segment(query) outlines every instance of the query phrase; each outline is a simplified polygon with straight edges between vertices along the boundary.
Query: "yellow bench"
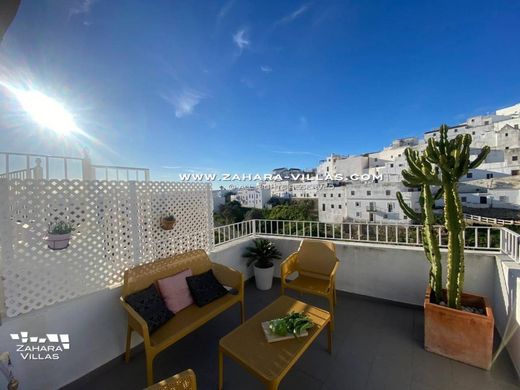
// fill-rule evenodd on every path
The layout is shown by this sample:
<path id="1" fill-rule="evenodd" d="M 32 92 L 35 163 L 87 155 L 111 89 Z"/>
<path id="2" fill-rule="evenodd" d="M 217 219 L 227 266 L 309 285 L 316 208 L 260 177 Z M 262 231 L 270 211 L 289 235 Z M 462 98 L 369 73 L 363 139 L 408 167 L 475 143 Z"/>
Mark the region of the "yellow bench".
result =
<path id="1" fill-rule="evenodd" d="M 156 355 L 233 305 L 240 303 L 241 307 L 241 322 L 244 322 L 244 286 L 243 275 L 238 271 L 220 264 L 211 262 L 205 251 L 201 250 L 197 250 L 149 263 L 124 271 L 124 284 L 120 301 L 128 315 L 128 321 L 125 359 L 127 363 L 130 358 L 131 339 L 133 330 L 143 337 L 146 357 L 147 381 L 149 386 L 153 384 L 153 361 Z M 152 334 L 150 335 L 146 321 L 129 305 L 125 301 L 125 296 L 144 289 L 158 280 L 190 268 L 194 276 L 212 269 L 215 276 L 223 285 L 231 287 L 237 290 L 237 295 L 228 294 L 202 307 L 198 307 L 194 304 L 180 311 L 171 319 Z"/>

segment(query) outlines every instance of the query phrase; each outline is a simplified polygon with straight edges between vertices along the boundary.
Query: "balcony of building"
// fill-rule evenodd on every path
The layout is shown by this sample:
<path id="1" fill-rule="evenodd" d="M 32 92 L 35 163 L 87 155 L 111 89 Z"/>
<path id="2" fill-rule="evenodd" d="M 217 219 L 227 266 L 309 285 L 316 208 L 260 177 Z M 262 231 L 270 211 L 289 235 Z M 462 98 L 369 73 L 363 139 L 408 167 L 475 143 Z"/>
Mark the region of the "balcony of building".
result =
<path id="1" fill-rule="evenodd" d="M 325 336 L 320 336 L 281 382 L 281 389 L 447 389 L 515 389 L 520 385 L 517 374 L 520 367 L 520 335 L 515 332 L 518 326 L 518 301 L 520 237 L 506 228 L 473 226 L 466 229 L 466 291 L 489 297 L 496 317 L 495 360 L 488 372 L 425 351 L 423 344 L 423 300 L 428 277 L 428 266 L 421 243 L 421 226 L 350 223 L 329 224 L 309 221 L 253 220 L 225 226 L 213 227 L 211 187 L 207 184 L 121 181 L 117 182 L 58 180 L 0 179 L 0 191 L 4 201 L 0 208 L 3 320 L 0 329 L 0 346 L 11 353 L 13 371 L 24 389 L 143 389 L 146 385 L 145 357 L 140 339 L 134 338 L 132 360 L 126 364 L 123 359 L 127 322 L 127 317 L 119 302 L 122 272 L 136 265 L 199 248 L 205 249 L 211 260 L 238 269 L 247 281 L 245 295 L 246 320 L 281 294 L 278 281 L 270 291 L 258 291 L 251 281 L 252 269 L 247 267 L 242 254 L 255 238 L 263 237 L 272 241 L 285 257 L 296 251 L 303 238 L 335 241 L 340 264 L 336 282 L 338 297 L 332 354 L 327 353 Z M 238 306 L 215 318 L 158 355 L 154 364 L 156 381 L 188 368 L 195 370 L 201 389 L 216 388 L 218 375 L 217 352 L 219 340 L 240 324 Z M 31 334 L 66 333 L 70 338 L 70 349 L 55 360 L 24 359 L 10 336 L 25 331 Z M 70 246 L 64 251 L 50 251 L 44 239 L 48 220 L 65 215 L 77 226 Z M 224 389 L 262 388 L 260 382 L 241 367 L 226 359 Z M 164 231 L 157 221 L 169 212 L 176 216 L 174 230 Z M 326 301 L 312 296 L 295 294 L 296 298 L 326 309 Z M 447 242 L 443 228 L 439 226 L 438 231 L 444 255 Z"/>

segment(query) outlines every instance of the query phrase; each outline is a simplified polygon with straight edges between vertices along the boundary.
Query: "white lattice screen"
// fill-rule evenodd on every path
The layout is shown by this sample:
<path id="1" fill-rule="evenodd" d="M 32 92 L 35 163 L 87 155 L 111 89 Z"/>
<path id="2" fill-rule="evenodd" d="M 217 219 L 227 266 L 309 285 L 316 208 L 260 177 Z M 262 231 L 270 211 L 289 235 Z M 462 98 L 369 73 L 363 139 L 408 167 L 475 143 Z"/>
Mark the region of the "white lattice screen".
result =
<path id="1" fill-rule="evenodd" d="M 102 289 L 121 282 L 124 269 L 135 265 L 198 248 L 210 250 L 213 244 L 212 198 L 210 185 L 202 183 L 81 181 L 75 180 L 12 180 L 0 179 L 0 260 L 7 315 L 13 316 Z M 69 221 L 76 227 L 69 246 L 66 250 L 55 251 L 48 249 L 46 238 L 49 223 L 58 220 Z M 160 228 L 160 217 L 172 213 L 178 221 L 172 230 L 167 231 Z"/>

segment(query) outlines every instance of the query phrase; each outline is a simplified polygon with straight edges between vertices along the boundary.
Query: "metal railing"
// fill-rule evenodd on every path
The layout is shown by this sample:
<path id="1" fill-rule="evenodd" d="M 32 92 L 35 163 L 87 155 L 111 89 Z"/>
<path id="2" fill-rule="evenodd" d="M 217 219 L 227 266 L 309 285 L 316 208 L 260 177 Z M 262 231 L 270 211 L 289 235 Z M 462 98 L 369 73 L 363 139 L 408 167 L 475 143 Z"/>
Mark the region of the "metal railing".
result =
<path id="1" fill-rule="evenodd" d="M 518 220 L 511 220 L 492 218 L 474 215 L 468 214 L 464 214 L 464 218 L 469 221 L 472 221 L 486 224 L 495 225 L 505 226 L 510 225 L 520 225 L 520 221 Z"/>
<path id="2" fill-rule="evenodd" d="M 254 220 L 249 220 L 232 224 L 221 226 L 214 227 L 214 241 L 215 245 L 219 245 L 242 238 L 248 236 L 252 236 L 254 233 Z"/>
<path id="3" fill-rule="evenodd" d="M 312 221 L 265 220 L 250 220 L 214 228 L 215 246 L 244 237 L 260 235 L 269 236 L 278 236 L 304 238 L 314 238 L 343 241 L 364 242 L 393 245 L 422 246 L 422 225 L 385 224 L 369 223 L 327 223 Z M 492 251 L 500 251 L 502 247 L 501 234 L 501 227 L 490 227 L 473 226 L 465 228 L 465 249 Z M 444 226 L 435 226 L 440 246 L 446 248 L 448 235 Z"/>
<path id="4" fill-rule="evenodd" d="M 57 156 L 38 154 L 29 154 L 9 152 L 0 152 L 0 162 L 4 165 L 3 170 L 0 174 L 0 179 L 17 179 L 21 180 L 28 179 L 66 179 L 95 180 L 124 180 L 149 181 L 150 177 L 149 169 L 123 166 L 97 165 L 93 165 L 88 155 L 80 157 Z M 14 166 L 22 166 L 22 169 L 13 169 Z"/>
<path id="5" fill-rule="evenodd" d="M 520 234 L 512 231 L 506 228 L 501 228 L 500 247 L 501 252 L 509 256 L 513 260 L 518 263 L 520 263 Z"/>

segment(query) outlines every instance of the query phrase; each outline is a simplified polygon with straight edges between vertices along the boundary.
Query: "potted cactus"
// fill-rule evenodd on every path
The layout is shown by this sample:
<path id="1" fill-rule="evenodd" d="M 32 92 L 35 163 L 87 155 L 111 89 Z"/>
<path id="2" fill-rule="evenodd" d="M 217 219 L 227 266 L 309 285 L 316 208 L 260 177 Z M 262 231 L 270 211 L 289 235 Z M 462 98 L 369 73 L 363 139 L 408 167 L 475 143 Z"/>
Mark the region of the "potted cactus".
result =
<path id="1" fill-rule="evenodd" d="M 272 286 L 272 282 L 274 274 L 274 268 L 273 259 L 281 259 L 281 254 L 273 243 L 265 239 L 257 239 L 253 241 L 253 246 L 247 247 L 243 256 L 248 259 L 247 266 L 254 264 L 254 271 L 256 287 L 260 290 L 269 290 Z"/>
<path id="2" fill-rule="evenodd" d="M 458 191 L 458 181 L 472 169 L 478 167 L 485 159 L 490 151 L 489 147 L 484 147 L 473 161 L 470 161 L 470 146 L 473 138 L 469 134 L 459 135 L 450 141 L 447 134 L 448 128 L 443 124 L 440 128 L 440 140 L 429 139 L 427 147 L 423 153 L 410 149 L 405 150 L 408 168 L 402 171 L 404 185 L 410 187 L 421 187 L 420 203 L 422 211 L 419 216 L 404 202 L 402 194 L 398 193 L 397 198 L 402 209 L 408 217 L 421 221 L 423 225 L 423 245 L 427 259 L 430 263 L 429 285 L 427 289 L 424 302 L 425 324 L 425 349 L 459 361 L 485 369 L 489 369 L 491 362 L 493 342 L 494 317 L 488 301 L 485 297 L 463 293 L 464 273 L 464 234 L 465 226 L 461 202 Z M 444 201 L 444 224 L 448 234 L 447 273 L 446 289 L 442 289 L 442 277 L 441 256 L 439 241 L 434 224 L 433 206 L 435 201 L 442 197 Z"/>
<path id="3" fill-rule="evenodd" d="M 71 237 L 72 232 L 74 229 L 70 223 L 63 221 L 59 221 L 54 223 L 49 224 L 47 239 L 49 249 L 56 250 L 61 250 L 67 248 L 69 244 Z"/>
<path id="4" fill-rule="evenodd" d="M 161 218 L 160 225 L 162 229 L 167 230 L 172 230 L 176 222 L 176 220 L 174 216 L 172 215 L 168 215 L 166 216 Z"/>

